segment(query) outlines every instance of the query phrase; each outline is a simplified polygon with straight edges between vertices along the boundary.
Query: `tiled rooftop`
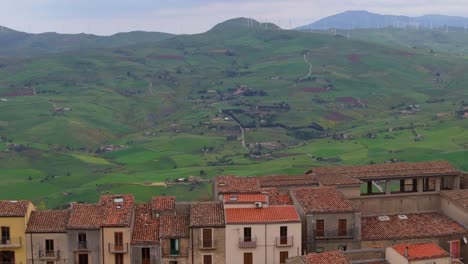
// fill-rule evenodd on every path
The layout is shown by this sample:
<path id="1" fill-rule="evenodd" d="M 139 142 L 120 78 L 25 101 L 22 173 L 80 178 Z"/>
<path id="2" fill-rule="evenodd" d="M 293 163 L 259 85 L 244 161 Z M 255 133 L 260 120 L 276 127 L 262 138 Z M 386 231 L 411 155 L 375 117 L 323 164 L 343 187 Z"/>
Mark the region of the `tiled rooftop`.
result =
<path id="1" fill-rule="evenodd" d="M 468 230 L 444 215 L 437 213 L 420 213 L 418 214 L 405 214 L 409 218 L 401 221 L 397 215 L 389 215 L 390 221 L 379 221 L 377 216 L 369 217 L 362 217 L 361 223 L 362 241 L 377 240 L 412 239 L 439 237 L 460 234 L 468 234 Z"/>
<path id="2" fill-rule="evenodd" d="M 266 203 L 268 200 L 268 196 L 265 194 L 227 194 L 225 195 L 224 196 L 224 203 L 247 203 L 262 202 Z"/>
<path id="3" fill-rule="evenodd" d="M 190 227 L 225 227 L 224 219 L 224 215 L 223 204 L 220 202 L 200 202 L 196 203 L 192 203 L 190 209 Z"/>
<path id="4" fill-rule="evenodd" d="M 442 175 L 456 175 L 461 172 L 457 170 L 447 161 L 433 161 L 431 162 L 422 162 L 408 163 L 404 162 L 398 163 L 389 163 L 372 165 L 352 166 L 319 167 L 313 168 L 307 172 L 307 174 L 322 175 L 339 175 L 337 174 L 347 175 L 357 179 L 384 179 L 391 178 L 435 176 Z"/>
<path id="5" fill-rule="evenodd" d="M 134 228 L 132 233 L 132 237 L 131 244 L 136 245 L 150 245 L 159 244 L 159 219 L 152 219 L 151 204 L 137 204 L 135 207 L 135 213 Z"/>
<path id="6" fill-rule="evenodd" d="M 280 192 L 277 188 L 262 188 L 262 191 L 268 193 L 268 201 L 269 205 L 293 205 L 293 202 L 292 202 L 288 193 L 284 193 Z"/>
<path id="7" fill-rule="evenodd" d="M 100 200 L 100 204 L 102 207 L 103 212 L 103 216 L 102 227 L 129 227 L 131 223 L 134 206 L 134 200 L 133 195 L 103 195 Z"/>
<path id="8" fill-rule="evenodd" d="M 27 227 L 26 232 L 29 233 L 65 233 L 68 220 L 70 214 L 70 210 L 51 210 L 47 211 L 32 211 Z"/>
<path id="9" fill-rule="evenodd" d="M 446 198 L 450 200 L 454 203 L 464 208 L 468 208 L 468 189 L 463 189 L 461 190 L 453 190 L 443 191 L 441 192 L 441 196 Z"/>
<path id="10" fill-rule="evenodd" d="M 164 239 L 171 238 L 189 238 L 189 223 L 190 221 L 189 216 L 182 215 L 178 215 L 172 216 L 160 216 L 160 238 Z"/>
<path id="11" fill-rule="evenodd" d="M 327 175 L 329 174 L 325 175 L 318 175 L 317 178 L 321 186 L 337 186 L 356 185 L 360 185 L 362 182 L 359 180 L 349 176 L 347 175 L 339 174 Z"/>
<path id="12" fill-rule="evenodd" d="M 318 253 L 313 253 L 303 256 L 302 257 L 303 262 L 306 264 L 349 264 L 350 262 L 343 252 L 344 251 L 328 251 L 330 252 Z"/>
<path id="13" fill-rule="evenodd" d="M 354 212 L 355 210 L 352 205 L 350 201 L 346 199 L 342 193 L 338 191 L 335 187 L 318 187 L 314 188 L 299 188 L 291 190 L 291 195 L 295 198 L 300 205 L 302 207 L 306 214 L 319 213 L 341 213 Z"/>
<path id="14" fill-rule="evenodd" d="M 22 200 L 18 201 L 14 200 L 3 200 L 1 201 L 0 202 L 0 217 L 22 217 L 26 215 L 28 206 L 31 202 L 30 201 Z"/>
<path id="15" fill-rule="evenodd" d="M 72 204 L 71 211 L 67 224 L 67 228 L 72 229 L 97 229 L 101 227 L 103 214 L 101 206 L 96 204 L 83 204 L 75 203 L 77 204 Z"/>
<path id="16" fill-rule="evenodd" d="M 249 177 L 227 176 L 219 176 L 215 178 L 215 184 L 217 189 L 220 194 L 239 193 L 260 193 L 261 189 L 258 180 L 255 178 Z"/>
<path id="17" fill-rule="evenodd" d="M 298 214 L 296 211 L 294 206 L 268 206 L 270 207 L 256 208 L 225 208 L 226 224 L 243 224 L 266 223 L 271 223 L 294 222 L 301 222 Z"/>
<path id="18" fill-rule="evenodd" d="M 267 187 L 295 187 L 314 186 L 318 186 L 317 178 L 312 175 L 296 175 L 292 176 L 286 175 L 276 175 L 274 176 L 264 176 L 256 177 L 259 181 L 260 186 L 264 188 Z"/>
<path id="19" fill-rule="evenodd" d="M 434 243 L 420 243 L 418 244 L 401 244 L 392 246 L 393 249 L 408 260 L 411 261 L 423 260 L 439 258 L 450 257 L 450 254 Z M 408 248 L 408 254 L 406 257 L 405 252 Z"/>
<path id="20" fill-rule="evenodd" d="M 156 196 L 154 197 L 153 197 L 151 202 L 152 208 L 153 211 L 160 212 L 170 212 L 175 211 L 176 196 Z"/>

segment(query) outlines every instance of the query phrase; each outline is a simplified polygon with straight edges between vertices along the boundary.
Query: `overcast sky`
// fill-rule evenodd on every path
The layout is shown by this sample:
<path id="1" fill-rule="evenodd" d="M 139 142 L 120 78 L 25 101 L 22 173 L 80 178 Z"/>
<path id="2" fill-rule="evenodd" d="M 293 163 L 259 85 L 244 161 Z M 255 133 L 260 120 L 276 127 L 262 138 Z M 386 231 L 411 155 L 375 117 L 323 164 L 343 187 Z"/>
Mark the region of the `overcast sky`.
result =
<path id="1" fill-rule="evenodd" d="M 198 33 L 206 31 L 216 24 L 228 19 L 238 17 L 249 17 L 254 18 L 262 22 L 267 21 L 278 24 L 285 29 L 310 23 L 326 16 L 349 10 L 366 10 L 379 13 L 415 16 L 427 14 L 440 14 L 464 16 L 468 16 L 468 0 L 328 0 L 157 0 L 0 0 L 0 25 L 23 31 L 36 33 L 53 31 L 61 33 L 91 33 L 101 35 L 108 35 L 116 33 L 137 30 L 170 32 L 171 33 Z"/>

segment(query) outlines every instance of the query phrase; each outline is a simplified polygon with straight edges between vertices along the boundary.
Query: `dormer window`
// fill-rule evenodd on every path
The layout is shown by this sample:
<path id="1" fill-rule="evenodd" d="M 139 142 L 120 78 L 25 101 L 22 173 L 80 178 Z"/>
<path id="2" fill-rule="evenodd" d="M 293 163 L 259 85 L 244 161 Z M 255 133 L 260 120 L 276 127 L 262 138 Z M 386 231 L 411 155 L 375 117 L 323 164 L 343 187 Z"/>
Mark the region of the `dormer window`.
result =
<path id="1" fill-rule="evenodd" d="M 122 197 L 116 197 L 118 198 L 114 198 L 114 202 L 117 203 L 123 203 L 124 202 L 124 198 Z"/>

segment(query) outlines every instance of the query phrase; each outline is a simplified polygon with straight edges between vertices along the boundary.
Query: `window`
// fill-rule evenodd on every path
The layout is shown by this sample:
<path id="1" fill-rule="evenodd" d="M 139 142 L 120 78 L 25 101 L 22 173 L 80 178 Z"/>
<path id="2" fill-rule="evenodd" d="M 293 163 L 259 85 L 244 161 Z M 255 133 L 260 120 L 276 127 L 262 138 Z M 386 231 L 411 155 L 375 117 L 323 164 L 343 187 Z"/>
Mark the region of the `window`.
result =
<path id="1" fill-rule="evenodd" d="M 437 182 L 435 177 L 431 177 L 427 178 L 424 178 L 423 181 L 423 191 L 426 192 L 435 191 L 436 189 L 436 182 Z"/>
<path id="2" fill-rule="evenodd" d="M 338 248 L 338 250 L 345 251 L 347 250 L 347 246 L 345 245 L 339 245 Z"/>
<path id="3" fill-rule="evenodd" d="M 324 248 L 322 247 L 317 247 L 315 251 L 317 253 L 323 253 L 324 252 Z"/>
<path id="4" fill-rule="evenodd" d="M 78 257 L 78 264 L 88 264 L 88 254 L 79 254 Z"/>
<path id="5" fill-rule="evenodd" d="M 288 244 L 288 230 L 287 226 L 281 226 L 280 229 L 280 244 L 283 245 Z"/>
<path id="6" fill-rule="evenodd" d="M 203 264 L 213 264 L 213 256 L 211 255 L 203 255 Z"/>
<path id="7" fill-rule="evenodd" d="M 115 264 L 123 264 L 123 261 L 124 257 L 123 253 L 116 253 L 115 256 Z"/>
<path id="8" fill-rule="evenodd" d="M 245 252 L 243 257 L 244 259 L 244 260 L 243 264 L 253 264 L 253 253 L 251 252 Z"/>
<path id="9" fill-rule="evenodd" d="M 213 234 L 212 229 L 202 229 L 202 247 L 205 248 L 212 248 L 213 246 Z"/>
<path id="10" fill-rule="evenodd" d="M 286 260 L 288 257 L 289 256 L 288 251 L 284 251 L 280 252 L 280 261 L 279 263 L 281 264 L 286 263 Z"/>
<path id="11" fill-rule="evenodd" d="M 87 240 L 86 233 L 79 233 L 78 236 L 78 248 L 81 249 L 86 249 L 87 247 Z"/>
<path id="12" fill-rule="evenodd" d="M 10 244 L 10 228 L 5 226 L 2 226 L 1 229 L 1 242 L 0 244 Z"/>
<path id="13" fill-rule="evenodd" d="M 316 237 L 324 237 L 324 220 L 316 220 Z"/>
<path id="14" fill-rule="evenodd" d="M 249 227 L 245 227 L 244 230 L 244 242 L 251 242 L 252 240 L 252 235 L 251 228 Z"/>
<path id="15" fill-rule="evenodd" d="M 54 261 L 46 261 L 46 264 L 54 264 Z"/>
<path id="16" fill-rule="evenodd" d="M 1 251 L 0 258 L 0 263 L 5 264 L 14 264 L 15 262 L 15 253 L 12 251 Z"/>
<path id="17" fill-rule="evenodd" d="M 179 255 L 180 251 L 179 253 L 179 239 L 170 239 L 170 254 L 173 255 Z"/>
<path id="18" fill-rule="evenodd" d="M 117 251 L 123 251 L 123 233 L 121 232 L 115 232 L 114 235 L 114 249 Z"/>
<path id="19" fill-rule="evenodd" d="M 46 239 L 45 242 L 45 252 L 47 257 L 53 257 L 54 255 L 54 240 L 48 239 Z"/>
<path id="20" fill-rule="evenodd" d="M 450 254 L 452 258 L 460 258 L 460 241 L 458 240 L 454 240 L 456 241 L 449 241 L 450 245 Z"/>
<path id="21" fill-rule="evenodd" d="M 178 264 L 178 261 L 169 261 L 169 264 Z"/>
<path id="22" fill-rule="evenodd" d="M 345 219 L 339 219 L 338 222 L 338 236 L 347 236 L 347 220 Z"/>
<path id="23" fill-rule="evenodd" d="M 150 264 L 150 248 L 142 248 L 141 250 L 142 260 L 142 264 Z"/>

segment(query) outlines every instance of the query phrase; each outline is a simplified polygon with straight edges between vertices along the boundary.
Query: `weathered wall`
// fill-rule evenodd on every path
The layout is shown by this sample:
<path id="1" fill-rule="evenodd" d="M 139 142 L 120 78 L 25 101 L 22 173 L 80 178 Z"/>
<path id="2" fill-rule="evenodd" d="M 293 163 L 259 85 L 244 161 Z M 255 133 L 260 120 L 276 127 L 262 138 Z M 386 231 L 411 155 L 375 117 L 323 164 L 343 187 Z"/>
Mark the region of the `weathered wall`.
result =
<path id="1" fill-rule="evenodd" d="M 455 204 L 446 198 L 442 197 L 441 196 L 440 202 L 440 206 L 442 213 L 457 222 L 461 224 L 466 228 L 468 228 L 468 209 L 460 207 L 459 205 Z"/>
<path id="2" fill-rule="evenodd" d="M 36 263 L 40 260 L 39 255 L 40 251 L 44 252 L 46 247 L 45 242 L 46 239 L 54 240 L 54 251 L 59 251 L 59 259 L 61 263 L 71 263 L 73 260 L 69 258 L 68 239 L 66 233 L 32 233 L 26 234 L 27 256 L 28 260 L 33 258 Z"/>
<path id="3" fill-rule="evenodd" d="M 67 230 L 68 250 L 69 250 L 68 255 L 71 263 L 78 263 L 78 254 L 88 254 L 88 258 L 89 264 L 93 264 L 102 263 L 101 237 L 101 232 L 99 229 L 91 230 Z M 86 243 L 87 249 L 79 249 L 78 242 L 78 233 L 86 233 L 87 242 Z"/>
<path id="4" fill-rule="evenodd" d="M 201 264 L 203 263 L 203 255 L 212 255 L 213 263 L 222 264 L 226 263 L 226 249 L 225 228 L 212 228 L 214 248 L 210 249 L 202 248 L 201 242 L 202 238 L 202 228 L 192 228 L 191 231 L 192 248 L 193 254 L 189 257 L 193 259 L 192 263 L 196 264 L 200 263 Z"/>
<path id="5" fill-rule="evenodd" d="M 161 248 L 157 245 L 132 245 L 131 248 L 131 263 L 134 264 L 141 264 L 142 262 L 142 248 L 150 248 L 150 264 L 161 264 L 160 249 Z"/>
<path id="6" fill-rule="evenodd" d="M 179 241 L 179 256 L 172 256 L 170 253 L 170 239 L 161 239 L 161 244 L 162 264 L 168 264 L 170 260 L 171 261 L 178 261 L 178 264 L 189 264 L 190 262 L 190 243 L 189 238 L 180 238 Z"/>
<path id="7" fill-rule="evenodd" d="M 123 246 L 129 250 L 124 254 L 124 264 L 130 264 L 130 253 L 131 229 L 123 227 L 121 228 L 113 228 L 107 227 L 102 229 L 104 240 L 103 246 L 104 264 L 111 264 L 115 263 L 115 253 L 111 253 L 109 249 L 109 245 L 115 244 L 115 240 L 114 235 L 115 232 L 123 232 Z"/>

